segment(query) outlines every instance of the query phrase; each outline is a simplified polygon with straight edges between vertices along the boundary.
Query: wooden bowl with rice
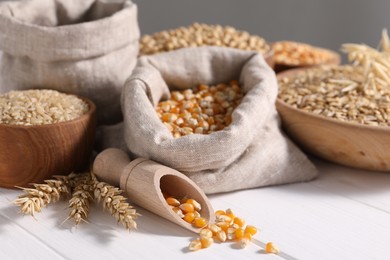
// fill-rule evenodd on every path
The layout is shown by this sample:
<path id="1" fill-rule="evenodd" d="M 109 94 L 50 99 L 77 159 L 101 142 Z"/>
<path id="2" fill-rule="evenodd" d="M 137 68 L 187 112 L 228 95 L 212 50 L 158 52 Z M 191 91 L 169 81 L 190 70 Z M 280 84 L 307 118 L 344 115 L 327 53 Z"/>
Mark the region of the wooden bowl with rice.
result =
<path id="1" fill-rule="evenodd" d="M 26 186 L 31 183 L 39 183 L 53 175 L 64 175 L 74 171 L 81 171 L 88 168 L 93 144 L 96 125 L 96 108 L 93 102 L 85 98 L 62 94 L 58 92 L 49 90 L 32 90 L 28 91 L 18 91 L 0 95 L 0 187 L 12 188 L 19 186 Z M 57 96 L 51 101 L 53 92 Z"/>
<path id="2" fill-rule="evenodd" d="M 282 119 L 283 128 L 292 139 L 306 152 L 336 163 L 362 169 L 380 171 L 390 171 L 390 95 L 389 91 L 382 93 L 382 104 L 369 103 L 363 104 L 365 97 L 358 98 L 359 94 L 359 86 L 352 83 L 362 81 L 361 76 L 349 74 L 345 79 L 324 76 L 321 82 L 311 82 L 308 88 L 303 87 L 305 77 L 313 79 L 315 73 L 309 74 L 318 68 L 308 68 L 306 69 L 296 69 L 283 72 L 277 75 L 279 86 L 279 96 L 276 102 L 277 109 Z M 337 107 L 342 103 L 345 110 L 337 111 Z M 326 99 L 321 102 L 321 95 L 329 95 Z M 347 68 L 350 66 L 334 66 L 334 68 Z M 333 84 L 341 87 L 327 88 Z M 374 106 L 380 107 L 376 113 Z"/>

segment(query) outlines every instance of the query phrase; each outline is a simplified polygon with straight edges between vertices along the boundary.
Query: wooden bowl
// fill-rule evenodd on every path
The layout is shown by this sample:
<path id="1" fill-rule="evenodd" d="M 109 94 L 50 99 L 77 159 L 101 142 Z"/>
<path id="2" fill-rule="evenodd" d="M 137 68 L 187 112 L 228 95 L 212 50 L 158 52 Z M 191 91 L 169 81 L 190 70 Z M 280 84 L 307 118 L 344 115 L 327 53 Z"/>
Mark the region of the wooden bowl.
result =
<path id="1" fill-rule="evenodd" d="M 318 115 L 295 108 L 287 104 L 281 100 L 276 100 L 276 107 L 282 119 L 282 126 L 287 133 L 304 151 L 333 162 L 352 167 L 369 170 L 382 171 L 390 171 L 390 127 L 376 126 L 370 126 L 349 122 L 345 122 L 323 116 Z M 277 79 L 287 77 L 292 78 L 304 72 L 303 68 L 284 72 L 277 75 Z"/>
<path id="2" fill-rule="evenodd" d="M 16 186 L 25 186 L 31 183 L 38 183 L 54 175 L 68 174 L 73 171 L 79 171 L 84 170 L 88 167 L 94 139 L 96 124 L 96 108 L 93 102 L 85 98 L 79 97 L 88 103 L 90 109 L 87 113 L 78 118 L 73 120 L 49 125 L 27 126 L 8 125 L 0 124 L 0 187 L 13 188 Z"/>
<path id="3" fill-rule="evenodd" d="M 329 54 L 329 59 L 324 62 L 310 65 L 305 64 L 297 65 L 293 65 L 291 64 L 278 62 L 275 58 L 275 53 L 273 54 L 274 64 L 274 72 L 279 73 L 287 70 L 299 68 L 305 68 L 320 65 L 338 65 L 341 63 L 341 59 L 340 55 L 336 52 L 328 49 L 312 46 L 313 47 L 317 49 L 325 52 Z M 274 45 L 278 42 L 275 42 L 271 44 L 271 48 L 273 51 Z M 299 44 L 304 44 L 297 42 L 293 42 Z"/>

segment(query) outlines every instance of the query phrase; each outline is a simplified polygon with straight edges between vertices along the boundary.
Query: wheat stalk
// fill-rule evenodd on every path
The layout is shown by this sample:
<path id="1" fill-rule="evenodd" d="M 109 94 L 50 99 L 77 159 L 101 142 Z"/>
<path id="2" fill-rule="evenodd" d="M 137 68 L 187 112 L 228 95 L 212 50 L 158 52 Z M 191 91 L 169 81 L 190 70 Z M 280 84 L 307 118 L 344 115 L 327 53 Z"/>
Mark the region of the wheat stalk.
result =
<path id="1" fill-rule="evenodd" d="M 371 88 L 377 91 L 379 91 L 385 88 L 390 88 L 390 43 L 388 34 L 385 28 L 382 32 L 379 50 L 373 48 L 369 46 L 362 44 L 342 44 L 342 51 L 348 54 L 348 59 L 353 65 L 358 66 L 362 66 L 364 70 L 365 81 L 363 85 L 365 90 Z"/>
<path id="2" fill-rule="evenodd" d="M 103 208 L 111 213 L 111 215 L 115 217 L 117 221 L 123 225 L 127 230 L 136 229 L 137 227 L 135 220 L 140 215 L 136 211 L 130 204 L 126 202 L 126 198 L 120 194 L 123 192 L 120 189 L 103 182 L 99 182 L 94 175 L 91 176 L 95 182 L 94 189 L 94 196 L 97 201 L 103 203 Z"/>

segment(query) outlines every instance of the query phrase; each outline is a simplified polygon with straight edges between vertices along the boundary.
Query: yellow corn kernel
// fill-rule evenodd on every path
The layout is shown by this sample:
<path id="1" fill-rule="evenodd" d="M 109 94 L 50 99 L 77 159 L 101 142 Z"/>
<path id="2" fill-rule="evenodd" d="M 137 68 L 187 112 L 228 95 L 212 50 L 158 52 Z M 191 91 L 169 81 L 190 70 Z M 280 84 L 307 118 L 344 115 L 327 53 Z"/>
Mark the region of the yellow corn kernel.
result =
<path id="1" fill-rule="evenodd" d="M 201 228 L 207 225 L 207 222 L 205 218 L 199 217 L 197 218 L 195 218 L 193 223 L 195 227 Z"/>
<path id="2" fill-rule="evenodd" d="M 213 238 L 208 238 L 204 237 L 206 238 L 201 238 L 200 240 L 202 247 L 202 248 L 206 248 L 210 247 L 213 243 L 213 241 L 214 243 Z"/>
<path id="3" fill-rule="evenodd" d="M 208 238 L 212 238 L 213 237 L 213 233 L 210 229 L 206 228 L 205 228 L 201 230 L 199 234 L 200 236 L 200 238 L 204 238 L 204 237 Z"/>
<path id="4" fill-rule="evenodd" d="M 185 214 L 183 218 L 183 220 L 191 224 L 195 219 L 195 217 L 194 212 L 189 212 Z"/>
<path id="5" fill-rule="evenodd" d="M 179 207 L 172 207 L 172 210 L 181 218 L 185 217 L 184 216 L 183 212 L 182 211 Z"/>
<path id="6" fill-rule="evenodd" d="M 188 203 L 189 203 L 193 205 L 196 212 L 197 210 L 198 212 L 201 211 L 202 207 L 201 209 L 201 204 L 195 200 L 193 199 L 189 199 L 185 202 Z"/>
<path id="7" fill-rule="evenodd" d="M 244 229 L 240 228 L 238 228 L 237 230 L 236 228 L 235 234 L 235 238 L 239 240 L 240 239 L 244 237 Z"/>
<path id="8" fill-rule="evenodd" d="M 250 244 L 251 240 L 245 237 L 242 238 L 238 240 L 238 245 L 242 248 L 244 248 Z"/>
<path id="9" fill-rule="evenodd" d="M 236 229 L 239 229 L 240 227 L 240 226 L 234 223 L 233 223 L 229 225 L 231 226 L 229 227 L 232 227 Z"/>
<path id="10" fill-rule="evenodd" d="M 200 213 L 197 211 L 192 212 L 194 213 L 195 218 L 197 218 L 201 217 Z"/>
<path id="11" fill-rule="evenodd" d="M 228 216 L 232 219 L 236 218 L 235 217 L 235 215 L 231 209 L 230 208 L 226 210 L 226 215 Z"/>
<path id="12" fill-rule="evenodd" d="M 208 227 L 212 232 L 215 236 L 217 233 L 218 232 L 222 230 L 220 227 L 213 223 L 210 223 L 208 226 Z"/>
<path id="13" fill-rule="evenodd" d="M 240 227 L 244 227 L 245 225 L 246 224 L 244 219 L 237 217 L 235 217 L 233 221 L 233 223 L 238 225 Z"/>
<path id="14" fill-rule="evenodd" d="M 200 240 L 194 240 L 190 242 L 188 249 L 191 251 L 196 251 L 201 249 L 202 248 L 202 244 Z"/>
<path id="15" fill-rule="evenodd" d="M 226 212 L 223 210 L 217 210 L 215 213 L 216 216 L 222 215 L 226 215 Z"/>
<path id="16" fill-rule="evenodd" d="M 184 203 L 179 206 L 181 210 L 185 213 L 195 212 L 194 211 L 194 206 L 192 204 L 188 203 Z"/>
<path id="17" fill-rule="evenodd" d="M 277 254 L 281 251 L 271 242 L 268 242 L 266 245 L 265 251 L 267 252 L 265 253 L 270 253 Z"/>
<path id="18" fill-rule="evenodd" d="M 230 224 L 232 220 L 229 216 L 225 215 L 217 215 L 216 217 L 216 221 L 219 222 L 226 222 Z"/>
<path id="19" fill-rule="evenodd" d="M 176 199 L 172 197 L 168 197 L 167 199 L 166 197 L 166 201 L 168 205 L 176 207 L 180 205 L 180 202 Z"/>
<path id="20" fill-rule="evenodd" d="M 247 225 L 245 229 L 245 233 L 248 233 L 252 235 L 252 236 L 256 234 L 257 232 L 257 228 L 251 225 Z"/>
<path id="21" fill-rule="evenodd" d="M 230 223 L 224 222 L 220 222 L 216 223 L 217 226 L 221 228 L 224 232 L 227 232 L 227 230 L 230 226 Z"/>
<path id="22" fill-rule="evenodd" d="M 170 123 L 176 121 L 178 118 L 176 114 L 170 113 L 164 113 L 161 118 L 163 122 L 168 122 Z"/>
<path id="23" fill-rule="evenodd" d="M 220 230 L 216 233 L 215 237 L 221 242 L 225 242 L 227 238 L 227 237 L 226 233 L 222 230 Z"/>
<path id="24" fill-rule="evenodd" d="M 226 235 L 227 233 L 227 239 L 230 240 L 234 240 L 236 237 L 236 229 L 234 228 L 229 227 L 227 230 Z"/>

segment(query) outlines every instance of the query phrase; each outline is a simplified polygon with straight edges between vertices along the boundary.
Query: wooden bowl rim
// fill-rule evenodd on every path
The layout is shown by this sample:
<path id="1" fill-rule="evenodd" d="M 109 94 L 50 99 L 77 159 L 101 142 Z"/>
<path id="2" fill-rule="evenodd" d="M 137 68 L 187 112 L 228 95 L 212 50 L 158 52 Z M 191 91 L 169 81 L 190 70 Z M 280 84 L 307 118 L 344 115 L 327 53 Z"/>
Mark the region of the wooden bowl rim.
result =
<path id="1" fill-rule="evenodd" d="M 26 125 L 5 124 L 0 124 L 0 129 L 3 128 L 28 129 L 26 130 L 35 128 L 40 129 L 61 126 L 74 123 L 78 121 L 83 121 L 87 118 L 94 114 L 96 111 L 96 106 L 93 101 L 85 97 L 74 94 L 70 94 L 68 95 L 73 95 L 77 97 L 86 102 L 89 106 L 89 110 L 81 116 L 74 119 L 62 122 L 53 123 L 53 124 L 33 125 L 26 126 Z M 60 92 L 64 94 L 68 94 L 69 93 Z"/>
<path id="2" fill-rule="evenodd" d="M 276 61 L 276 59 L 274 60 L 275 64 L 280 65 L 288 66 L 293 68 L 300 67 L 311 67 L 319 65 L 328 65 L 332 64 L 336 65 L 341 63 L 341 55 L 337 52 L 333 50 L 309 44 L 309 43 L 300 42 L 294 41 L 284 40 L 282 41 L 277 41 L 270 43 L 271 49 L 274 50 L 274 45 L 277 43 L 286 42 L 309 45 L 317 49 L 321 50 L 330 54 L 331 58 L 326 61 L 325 63 L 317 64 L 306 64 L 294 65 L 282 62 L 281 63 Z"/>
<path id="3" fill-rule="evenodd" d="M 286 103 L 278 97 L 276 101 L 277 105 L 283 106 L 285 108 L 300 114 L 306 116 L 314 118 L 318 120 L 322 120 L 328 123 L 342 126 L 347 127 L 352 127 L 357 128 L 363 130 L 371 130 L 385 132 L 390 132 L 390 126 L 375 126 L 365 125 L 353 122 L 347 121 L 342 121 L 324 116 L 318 115 L 311 112 L 308 112 L 301 109 L 295 108 L 290 105 Z M 293 78 L 300 74 L 303 74 L 305 71 L 319 67 L 320 66 L 312 66 L 314 67 L 302 68 L 298 68 L 284 71 L 276 75 L 277 79 L 286 78 Z M 333 66 L 339 66 L 338 64 Z"/>

